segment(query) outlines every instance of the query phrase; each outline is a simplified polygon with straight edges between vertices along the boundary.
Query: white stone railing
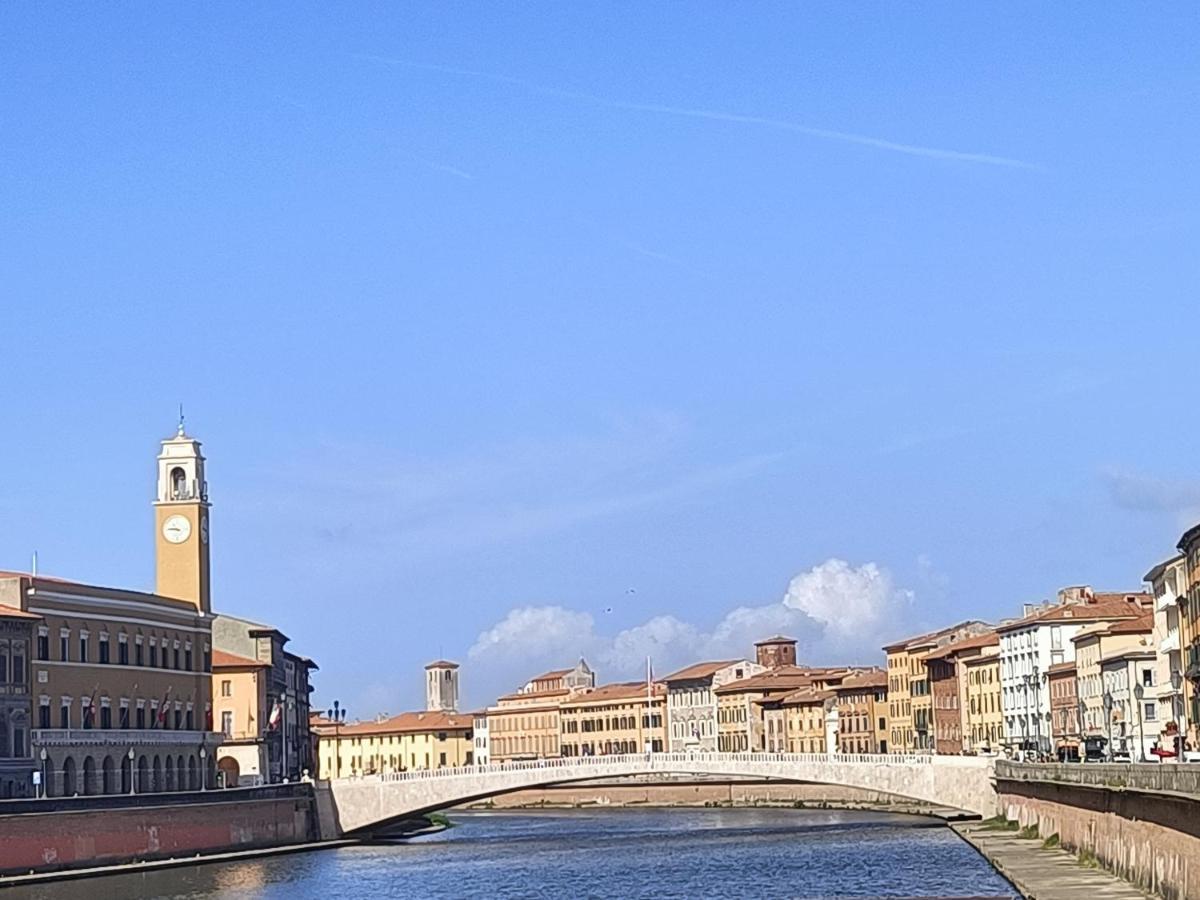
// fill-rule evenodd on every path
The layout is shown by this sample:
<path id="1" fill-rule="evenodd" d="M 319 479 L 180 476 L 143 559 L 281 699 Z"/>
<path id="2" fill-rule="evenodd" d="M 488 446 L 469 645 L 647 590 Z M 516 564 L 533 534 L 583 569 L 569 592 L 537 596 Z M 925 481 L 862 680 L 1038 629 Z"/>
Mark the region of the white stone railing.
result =
<path id="1" fill-rule="evenodd" d="M 221 742 L 220 733 L 190 730 L 152 729 L 96 729 L 33 729 L 32 734 L 32 744 L 41 747 L 74 746 L 83 745 L 125 747 L 134 746 L 204 744 L 213 748 Z"/>
<path id="2" fill-rule="evenodd" d="M 801 754 L 785 753 L 660 752 L 654 753 L 549 758 L 457 767 L 447 767 L 344 777 L 340 780 L 395 782 L 464 776 L 472 776 L 532 770 L 594 768 L 600 776 L 607 770 L 624 770 L 685 771 L 698 765 L 706 769 L 716 764 L 723 764 L 732 767 L 746 763 L 847 764 L 878 767 L 884 765 L 923 766 L 958 762 L 959 758 L 949 757 L 942 758 L 927 754 L 900 755 L 882 754 Z"/>

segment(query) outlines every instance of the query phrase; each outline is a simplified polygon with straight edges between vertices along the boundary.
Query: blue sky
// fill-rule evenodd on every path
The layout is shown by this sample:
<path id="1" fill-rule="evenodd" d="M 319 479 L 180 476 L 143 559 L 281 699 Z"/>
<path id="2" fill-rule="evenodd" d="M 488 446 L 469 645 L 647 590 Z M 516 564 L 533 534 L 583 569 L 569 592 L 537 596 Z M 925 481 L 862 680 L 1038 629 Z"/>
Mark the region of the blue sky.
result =
<path id="1" fill-rule="evenodd" d="M 635 677 L 649 652 L 660 670 L 697 655 L 737 650 L 766 628 L 795 631 L 809 660 L 875 660 L 880 640 L 961 617 L 999 618 L 1070 583 L 1131 587 L 1200 514 L 1190 393 L 1195 343 L 1200 139 L 1196 16 L 1134 7 L 690 5 L 585 4 L 99 8 L 0 7 L 0 397 L 9 431 L 0 445 L 0 567 L 25 568 L 34 548 L 48 573 L 144 589 L 152 584 L 153 458 L 181 400 L 210 458 L 216 605 L 277 624 L 321 664 L 318 703 L 338 698 L 357 716 L 419 704 L 423 663 L 439 655 L 462 660 L 468 699 L 483 702 L 537 669 L 587 653 L 605 678 Z"/>

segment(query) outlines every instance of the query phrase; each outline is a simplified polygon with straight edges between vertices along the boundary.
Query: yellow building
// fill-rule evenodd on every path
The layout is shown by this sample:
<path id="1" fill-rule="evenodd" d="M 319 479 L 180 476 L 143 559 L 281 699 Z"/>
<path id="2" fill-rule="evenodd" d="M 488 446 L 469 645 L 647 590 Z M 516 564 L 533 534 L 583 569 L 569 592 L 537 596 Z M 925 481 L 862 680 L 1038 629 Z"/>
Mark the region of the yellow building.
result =
<path id="1" fill-rule="evenodd" d="M 581 690 L 562 702 L 559 708 L 562 756 L 590 756 L 652 752 L 660 752 L 664 749 L 666 736 L 665 717 L 666 689 L 664 684 L 652 684 L 648 690 L 645 682 L 628 682 Z"/>
<path id="2" fill-rule="evenodd" d="M 565 689 L 520 692 L 499 697 L 495 705 L 487 709 L 490 761 L 495 763 L 542 758 L 555 758 L 561 755 L 560 705 L 571 697 L 572 691 Z"/>
<path id="3" fill-rule="evenodd" d="M 825 754 L 831 752 L 831 738 L 833 731 L 831 715 L 836 707 L 836 694 L 832 691 L 819 689 L 809 686 L 764 701 L 763 706 L 775 717 L 775 709 L 782 713 L 785 747 L 776 752 Z"/>
<path id="4" fill-rule="evenodd" d="M 966 680 L 966 700 L 964 708 L 966 713 L 965 734 L 969 741 L 971 751 L 978 753 L 987 753 L 996 751 L 1002 746 L 1004 737 L 1004 723 L 1000 674 L 1000 658 L 998 651 L 990 654 L 966 657 L 961 662 Z"/>
<path id="5" fill-rule="evenodd" d="M 1185 583 L 1180 607 L 1179 626 L 1180 655 L 1183 668 L 1182 690 L 1187 726 L 1186 740 L 1191 748 L 1200 748 L 1200 525 L 1196 525 L 1183 534 L 1176 547 L 1185 557 Z"/>
<path id="6" fill-rule="evenodd" d="M 887 673 L 878 670 L 851 675 L 830 688 L 836 696 L 838 752 L 845 754 L 887 753 L 888 735 L 887 708 Z"/>
<path id="7" fill-rule="evenodd" d="M 919 750 L 932 749 L 934 738 L 932 700 L 927 669 L 923 657 L 928 652 L 960 638 L 977 635 L 990 629 L 984 622 L 966 621 L 947 628 L 895 642 L 884 647 L 887 663 L 890 743 L 889 751 L 895 753 L 911 753 Z"/>
<path id="8" fill-rule="evenodd" d="M 768 748 L 768 718 L 763 711 L 765 701 L 813 684 L 814 670 L 793 666 L 780 666 L 715 688 L 717 703 L 717 750 L 721 752 L 761 751 Z M 777 744 L 778 730 L 772 732 L 771 744 Z M 774 716 L 771 721 L 777 730 L 778 718 Z"/>
<path id="9" fill-rule="evenodd" d="M 1150 650 L 1153 628 L 1153 616 L 1149 612 L 1139 618 L 1096 622 L 1081 629 L 1072 639 L 1075 649 L 1076 679 L 1076 693 L 1083 710 L 1083 736 L 1109 740 L 1113 734 L 1115 722 L 1119 734 L 1123 734 L 1120 726 L 1128 726 L 1128 722 L 1121 719 L 1120 710 L 1105 709 L 1105 695 L 1109 694 L 1111 703 L 1111 685 L 1106 685 L 1103 676 L 1103 664 L 1106 660 L 1130 651 Z"/>
<path id="10" fill-rule="evenodd" d="M 51 796 L 186 790 L 212 783 L 216 737 L 211 731 L 211 614 L 209 568 L 209 502 L 200 443 L 184 433 L 182 424 L 176 434 L 163 441 L 158 460 L 158 483 L 155 510 L 156 593 L 102 587 L 30 573 L 0 572 L 0 604 L 41 619 L 34 626 L 32 651 L 23 657 L 23 667 L 31 681 L 32 710 L 20 724 L 21 750 L 29 777 L 36 770 L 43 790 Z"/>
<path id="11" fill-rule="evenodd" d="M 323 778 L 350 777 L 374 774 L 468 766 L 473 764 L 472 715 L 437 711 L 403 713 L 376 721 L 337 725 L 314 719 L 312 726 L 317 735 L 319 772 Z"/>
<path id="12" fill-rule="evenodd" d="M 270 713 L 268 705 L 268 687 L 270 664 L 214 649 L 212 662 L 214 726 L 221 736 L 222 743 L 217 752 L 220 786 L 231 787 L 261 784 L 267 780 L 269 769 L 264 737 Z"/>

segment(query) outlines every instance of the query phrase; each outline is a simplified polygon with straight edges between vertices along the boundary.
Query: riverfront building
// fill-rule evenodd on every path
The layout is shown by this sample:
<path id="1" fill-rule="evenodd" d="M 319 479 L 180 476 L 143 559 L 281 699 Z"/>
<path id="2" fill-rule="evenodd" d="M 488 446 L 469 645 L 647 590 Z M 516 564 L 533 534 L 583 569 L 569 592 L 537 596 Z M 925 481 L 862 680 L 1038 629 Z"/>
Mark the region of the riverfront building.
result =
<path id="1" fill-rule="evenodd" d="M 215 721 L 224 736 L 226 722 L 232 720 L 231 737 L 220 747 L 218 765 L 225 786 L 296 781 L 306 772 L 313 772 L 312 739 L 309 729 L 311 684 L 310 673 L 318 668 L 311 659 L 291 653 L 285 648 L 290 639 L 275 627 L 223 614 L 215 616 L 212 627 L 214 645 L 225 664 L 223 671 L 213 673 L 213 689 L 221 712 Z M 249 673 L 245 667 L 247 660 L 255 665 Z M 253 690 L 246 679 L 253 672 Z"/>
<path id="2" fill-rule="evenodd" d="M 627 682 L 582 689 L 563 701 L 559 711 L 561 727 L 561 755 L 565 757 L 656 752 L 664 751 L 666 738 L 665 714 L 666 690 L 664 685 L 641 682 Z"/>
<path id="3" fill-rule="evenodd" d="M 837 734 L 838 752 L 846 754 L 888 753 L 887 692 L 887 674 L 880 670 L 873 670 L 850 675 L 830 689 L 834 692 L 837 715 Z"/>
<path id="4" fill-rule="evenodd" d="M 744 659 L 703 662 L 694 664 L 671 674 L 662 679 L 667 688 L 668 748 L 674 752 L 689 750 L 716 751 L 718 741 L 718 710 L 716 688 L 766 671 L 766 666 Z"/>
<path id="5" fill-rule="evenodd" d="M 1156 655 L 1156 697 L 1158 706 L 1159 738 L 1160 747 L 1177 756 L 1188 733 L 1190 718 L 1184 696 L 1185 662 L 1183 635 L 1184 613 L 1187 601 L 1186 582 L 1187 576 L 1185 555 L 1179 554 L 1155 566 L 1144 577 L 1154 598 L 1154 622 L 1152 642 Z"/>
<path id="6" fill-rule="evenodd" d="M 1077 666 L 1076 662 L 1063 662 L 1052 665 L 1048 670 L 1047 678 L 1050 701 L 1050 724 L 1053 752 L 1059 761 L 1076 761 L 1086 756 L 1082 726 L 1082 706 L 1078 694 Z"/>
<path id="7" fill-rule="evenodd" d="M 200 443 L 185 434 L 181 425 L 177 434 L 162 442 L 155 507 L 156 593 L 95 586 L 28 573 L 0 572 L 0 604 L 24 615 L 5 618 L 23 635 L 28 628 L 32 644 L 10 640 L 10 653 L 27 652 L 18 666 L 29 673 L 30 720 L 10 715 L 9 748 L 20 751 L 26 778 L 9 782 L 13 794 L 32 794 L 35 777 L 49 796 L 197 789 L 214 765 L 215 738 L 211 733 L 210 669 L 212 648 L 209 567 L 209 503 Z"/>
<path id="8" fill-rule="evenodd" d="M 927 654 L 954 641 L 977 635 L 989 630 L 990 626 L 980 621 L 967 621 L 947 628 L 898 641 L 883 648 L 887 661 L 890 749 L 894 753 L 906 753 L 934 749 L 933 711 L 928 668 L 924 659 Z"/>
<path id="9" fill-rule="evenodd" d="M 999 637 L 994 631 L 987 631 L 978 635 L 954 641 L 928 653 L 924 656 L 928 670 L 932 708 L 935 749 L 938 754 L 959 754 L 972 750 L 968 714 L 969 705 L 966 660 L 982 656 L 998 655 L 999 649 Z"/>
<path id="10" fill-rule="evenodd" d="M 1076 660 L 1076 649 L 1073 639 L 1088 624 L 1137 618 L 1150 606 L 1151 598 L 1143 593 L 1097 593 L 1085 586 L 1061 590 L 1058 604 L 1031 608 L 1022 619 L 999 626 L 1002 700 L 1005 719 L 1004 745 L 1011 753 L 1024 752 L 1052 754 L 1048 673 L 1051 666 Z M 1079 664 L 1080 695 L 1086 699 L 1084 666 Z"/>
<path id="11" fill-rule="evenodd" d="M 965 673 L 967 694 L 966 709 L 967 721 L 966 732 L 969 736 L 969 751 L 975 753 L 994 753 L 1002 746 L 1004 729 L 1000 677 L 999 643 L 991 652 L 963 659 L 961 663 Z"/>
<path id="12" fill-rule="evenodd" d="M 332 778 L 467 766 L 473 765 L 473 715 L 438 711 L 405 712 L 373 721 L 338 725 L 316 721 L 313 726 L 318 736 L 318 765 L 323 778 Z"/>

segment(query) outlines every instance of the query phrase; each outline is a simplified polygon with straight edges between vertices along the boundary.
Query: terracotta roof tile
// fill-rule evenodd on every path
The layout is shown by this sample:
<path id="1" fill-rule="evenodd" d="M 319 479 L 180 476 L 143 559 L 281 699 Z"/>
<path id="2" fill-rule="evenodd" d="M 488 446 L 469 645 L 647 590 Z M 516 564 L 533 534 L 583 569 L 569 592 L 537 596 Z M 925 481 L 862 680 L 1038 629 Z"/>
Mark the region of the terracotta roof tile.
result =
<path id="1" fill-rule="evenodd" d="M 339 734 L 343 736 L 355 736 L 375 734 L 418 733 L 471 729 L 473 725 L 472 715 L 434 711 L 422 711 L 420 712 L 406 712 L 374 722 L 365 722 L 342 725 L 339 729 Z"/>
<path id="2" fill-rule="evenodd" d="M 42 616 L 12 607 L 5 605 L 0 605 L 0 618 L 9 618 L 35 620 L 41 620 Z"/>
<path id="3" fill-rule="evenodd" d="M 688 680 L 710 677 L 719 670 L 742 661 L 743 660 L 725 660 L 721 661 L 709 661 L 693 664 L 660 679 L 665 682 Z"/>
<path id="4" fill-rule="evenodd" d="M 999 627 L 998 632 L 1013 631 L 1037 623 L 1046 622 L 1079 621 L 1093 622 L 1098 621 L 1137 618 L 1143 615 L 1145 611 L 1138 603 L 1125 600 L 1126 596 L 1144 597 L 1148 599 L 1149 595 L 1109 595 L 1122 598 L 1094 602 L 1062 604 L 1046 609 L 1037 611 L 1031 615 Z"/>
<path id="5" fill-rule="evenodd" d="M 991 646 L 998 646 L 1000 641 L 998 633 L 994 631 L 977 636 L 966 638 L 958 641 L 954 641 L 942 647 L 936 649 L 924 655 L 924 659 L 933 659 L 944 658 L 965 650 L 980 649 Z"/>
<path id="6" fill-rule="evenodd" d="M 217 649 L 212 649 L 212 668 L 270 668 L 270 664 Z"/>
<path id="7" fill-rule="evenodd" d="M 584 690 L 563 701 L 562 706 L 572 706 L 604 701 L 625 699 L 644 700 L 647 695 L 647 686 L 645 682 L 628 682 L 624 683 L 615 683 Z M 663 683 L 653 683 L 652 688 L 654 698 L 661 698 L 667 689 Z"/>

